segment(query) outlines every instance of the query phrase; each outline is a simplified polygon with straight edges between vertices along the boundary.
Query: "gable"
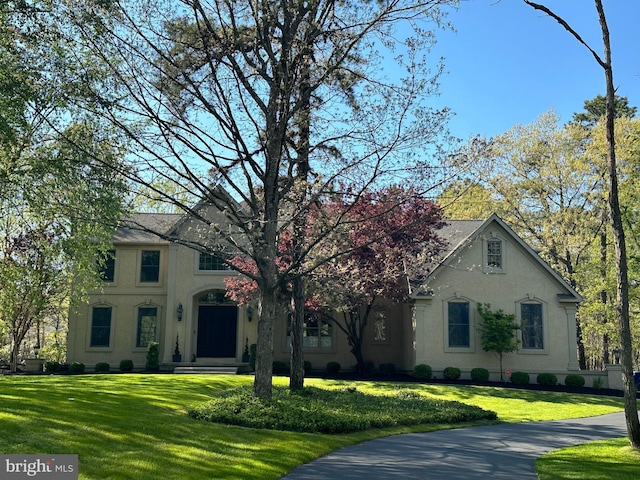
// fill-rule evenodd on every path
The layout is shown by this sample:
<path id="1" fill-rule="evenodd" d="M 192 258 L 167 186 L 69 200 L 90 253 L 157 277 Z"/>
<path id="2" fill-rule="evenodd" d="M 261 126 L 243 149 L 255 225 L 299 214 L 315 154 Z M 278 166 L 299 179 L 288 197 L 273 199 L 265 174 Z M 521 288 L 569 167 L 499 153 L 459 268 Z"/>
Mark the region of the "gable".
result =
<path id="1" fill-rule="evenodd" d="M 526 243 L 495 214 L 484 221 L 448 221 L 446 227 L 442 229 L 441 237 L 447 241 L 447 246 L 438 260 L 426 270 L 419 285 L 412 294 L 413 298 L 417 298 L 431 295 L 435 286 L 445 281 L 442 277 L 450 277 L 453 271 L 459 283 L 475 282 L 483 285 L 481 289 L 500 283 L 504 284 L 501 288 L 509 288 L 513 285 L 541 282 L 549 283 L 548 288 L 555 290 L 558 300 L 568 303 L 577 303 L 582 300 L 581 296 Z M 498 265 L 497 258 L 501 258 L 503 265 Z"/>

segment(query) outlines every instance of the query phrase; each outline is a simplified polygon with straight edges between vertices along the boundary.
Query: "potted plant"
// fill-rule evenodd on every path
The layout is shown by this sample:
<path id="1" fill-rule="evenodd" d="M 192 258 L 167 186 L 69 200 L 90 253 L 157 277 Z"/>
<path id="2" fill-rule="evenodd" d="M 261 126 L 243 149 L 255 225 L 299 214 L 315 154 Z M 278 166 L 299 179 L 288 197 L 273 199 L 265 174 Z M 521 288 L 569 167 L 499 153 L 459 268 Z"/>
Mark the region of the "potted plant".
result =
<path id="1" fill-rule="evenodd" d="M 182 361 L 182 357 L 179 348 L 179 337 L 177 334 L 176 338 L 176 342 L 173 356 L 172 357 L 172 361 L 175 363 L 179 363 Z"/>

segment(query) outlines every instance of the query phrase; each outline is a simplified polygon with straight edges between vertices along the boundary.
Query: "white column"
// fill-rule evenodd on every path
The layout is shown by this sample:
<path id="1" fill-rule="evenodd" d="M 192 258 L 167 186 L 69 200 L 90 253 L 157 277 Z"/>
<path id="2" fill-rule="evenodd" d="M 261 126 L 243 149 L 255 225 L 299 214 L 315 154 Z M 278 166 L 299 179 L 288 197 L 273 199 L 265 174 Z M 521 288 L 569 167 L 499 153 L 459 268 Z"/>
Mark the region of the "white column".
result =
<path id="1" fill-rule="evenodd" d="M 577 353 L 577 342 L 576 319 L 576 307 L 572 305 L 570 306 L 565 306 L 565 309 L 567 321 L 568 343 L 568 370 L 579 370 L 579 367 Z"/>
<path id="2" fill-rule="evenodd" d="M 183 302 L 183 308 L 185 308 L 185 302 L 176 297 L 176 289 L 177 285 L 176 278 L 177 276 L 178 244 L 171 244 L 169 248 L 167 272 L 167 291 L 165 319 L 163 327 L 165 334 L 162 363 L 171 363 L 175 345 L 176 335 L 179 334 L 176 310 L 179 303 Z M 184 345 L 184 337 L 180 331 L 181 344 Z M 181 345 L 181 351 L 184 360 L 184 352 L 182 352 L 183 347 Z M 183 323 L 186 317 L 183 313 Z"/>

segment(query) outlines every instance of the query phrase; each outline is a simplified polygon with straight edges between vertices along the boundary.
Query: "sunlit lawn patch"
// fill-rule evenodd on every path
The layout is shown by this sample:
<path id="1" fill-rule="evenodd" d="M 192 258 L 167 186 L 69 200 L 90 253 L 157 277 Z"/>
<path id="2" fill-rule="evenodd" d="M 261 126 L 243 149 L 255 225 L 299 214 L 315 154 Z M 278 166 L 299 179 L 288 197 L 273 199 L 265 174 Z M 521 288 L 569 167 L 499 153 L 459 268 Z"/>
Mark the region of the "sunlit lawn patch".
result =
<path id="1" fill-rule="evenodd" d="M 640 453 L 630 448 L 628 439 L 624 438 L 589 443 L 552 452 L 542 457 L 536 461 L 536 470 L 541 480 L 561 480 L 565 479 L 580 480 L 636 480 L 640 478 Z"/>
<path id="2" fill-rule="evenodd" d="M 139 480 L 163 478 L 196 480 L 201 479 L 277 479 L 295 467 L 343 446 L 394 433 L 451 428 L 446 424 L 405 426 L 334 435 L 312 434 L 224 425 L 194 420 L 187 415 L 187 409 L 219 396 L 220 391 L 251 384 L 253 377 L 229 375 L 130 375 L 36 376 L 0 377 L 0 453 L 66 453 L 79 455 L 81 479 L 132 479 Z M 545 419 L 585 416 L 622 410 L 622 400 L 604 397 L 589 397 L 478 387 L 450 387 L 425 384 L 395 384 L 379 382 L 345 382 L 310 379 L 306 383 L 311 386 L 342 389 L 353 384 L 359 391 L 376 394 L 393 394 L 400 390 L 412 391 L 433 398 L 458 401 L 497 412 L 501 421 L 538 420 L 532 412 L 544 412 Z M 288 378 L 275 378 L 276 385 L 286 385 Z"/>

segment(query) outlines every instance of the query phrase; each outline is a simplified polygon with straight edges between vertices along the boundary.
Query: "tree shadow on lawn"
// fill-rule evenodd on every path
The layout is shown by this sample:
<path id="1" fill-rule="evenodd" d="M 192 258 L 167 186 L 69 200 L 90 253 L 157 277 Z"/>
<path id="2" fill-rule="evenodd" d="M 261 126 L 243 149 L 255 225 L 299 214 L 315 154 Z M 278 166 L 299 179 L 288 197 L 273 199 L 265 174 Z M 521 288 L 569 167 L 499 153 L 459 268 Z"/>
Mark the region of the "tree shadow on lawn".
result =
<path id="1" fill-rule="evenodd" d="M 200 422 L 187 417 L 185 410 L 190 403 L 205 400 L 228 383 L 221 378 L 206 386 L 206 379 L 188 379 L 182 376 L 180 382 L 187 385 L 168 395 L 166 390 L 171 388 L 170 382 L 143 379 L 129 380 L 118 392 L 113 389 L 119 385 L 103 379 L 96 381 L 87 377 L 68 377 L 62 381 L 46 378 L 36 382 L 15 382 L 0 384 L 0 429 L 0 450 L 4 453 L 22 453 L 79 454 L 81 479 L 145 479 L 168 478 L 180 479 L 231 478 L 255 479 L 279 478 L 294 467 L 348 443 L 345 436 L 328 439 L 324 436 L 287 432 L 267 431 Z"/>

